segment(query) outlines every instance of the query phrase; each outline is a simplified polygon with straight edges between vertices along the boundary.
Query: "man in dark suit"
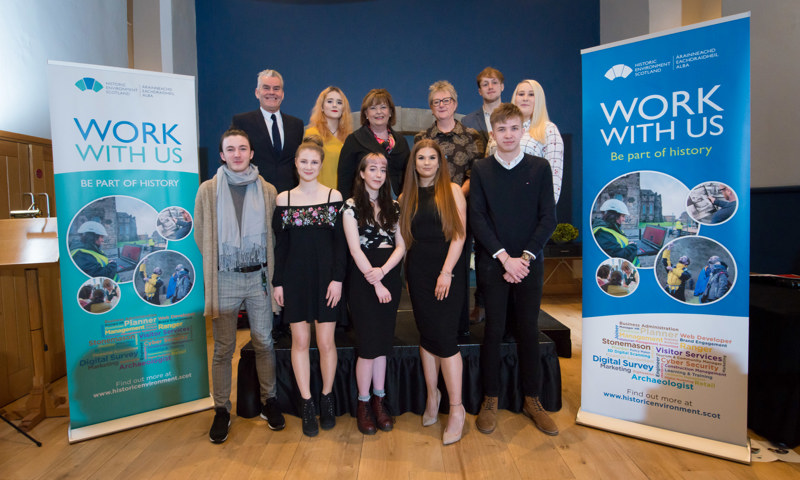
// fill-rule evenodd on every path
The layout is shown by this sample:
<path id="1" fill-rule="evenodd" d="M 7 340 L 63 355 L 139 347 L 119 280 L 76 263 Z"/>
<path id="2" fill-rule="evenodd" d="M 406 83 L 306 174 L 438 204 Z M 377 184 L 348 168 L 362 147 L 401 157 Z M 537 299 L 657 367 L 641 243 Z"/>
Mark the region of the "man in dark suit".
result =
<path id="1" fill-rule="evenodd" d="M 479 132 L 483 140 L 484 145 L 488 145 L 489 135 L 491 128 L 489 117 L 496 107 L 500 105 L 501 101 L 501 94 L 504 89 L 504 77 L 502 73 L 492 67 L 487 67 L 477 75 L 478 94 L 483 98 L 483 105 L 476 111 L 466 115 L 461 119 L 461 123 L 465 126 L 474 129 Z"/>
<path id="2" fill-rule="evenodd" d="M 289 190 L 298 184 L 294 171 L 295 151 L 302 141 L 304 128 L 303 122 L 299 119 L 281 112 L 280 106 L 284 97 L 284 86 L 282 76 L 277 71 L 268 69 L 259 73 L 255 95 L 259 99 L 260 109 L 253 111 L 234 115 L 230 128 L 239 128 L 248 134 L 254 153 L 253 164 L 257 166 L 260 174 L 266 181 L 274 185 L 278 192 Z"/>

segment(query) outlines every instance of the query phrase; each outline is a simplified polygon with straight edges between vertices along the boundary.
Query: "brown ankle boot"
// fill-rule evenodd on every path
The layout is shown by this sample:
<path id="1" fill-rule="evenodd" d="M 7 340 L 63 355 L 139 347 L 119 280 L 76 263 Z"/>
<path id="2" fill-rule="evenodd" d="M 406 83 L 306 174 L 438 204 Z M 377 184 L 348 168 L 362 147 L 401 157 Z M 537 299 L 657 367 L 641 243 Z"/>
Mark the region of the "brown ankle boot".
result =
<path id="1" fill-rule="evenodd" d="M 487 434 L 491 433 L 496 429 L 497 423 L 497 407 L 498 397 L 494 396 L 485 396 L 481 409 L 476 420 L 476 426 L 479 431 Z"/>
<path id="2" fill-rule="evenodd" d="M 538 397 L 525 396 L 523 408 L 523 413 L 531 419 L 539 430 L 548 435 L 558 435 L 559 431 L 555 423 L 548 415 L 541 404 Z"/>
<path id="3" fill-rule="evenodd" d="M 372 409 L 369 401 L 363 401 L 359 400 L 357 404 L 357 425 L 360 432 L 366 435 L 373 435 L 376 433 L 377 429 L 373 419 Z"/>
<path id="4" fill-rule="evenodd" d="M 383 431 L 392 431 L 394 421 L 387 411 L 383 403 L 384 398 L 373 395 L 370 400 L 371 406 L 374 413 L 377 427 Z"/>

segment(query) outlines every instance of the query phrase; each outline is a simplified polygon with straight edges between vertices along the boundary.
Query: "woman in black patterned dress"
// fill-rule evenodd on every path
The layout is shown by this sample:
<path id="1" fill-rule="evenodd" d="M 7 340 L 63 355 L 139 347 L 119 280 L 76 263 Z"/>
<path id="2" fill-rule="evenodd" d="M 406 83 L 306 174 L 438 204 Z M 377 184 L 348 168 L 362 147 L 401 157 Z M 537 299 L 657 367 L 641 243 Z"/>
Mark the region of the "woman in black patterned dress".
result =
<path id="1" fill-rule="evenodd" d="M 393 421 L 384 408 L 385 384 L 387 355 L 391 352 L 401 289 L 399 266 L 405 252 L 405 245 L 397 227 L 399 216 L 399 204 L 391 199 L 391 189 L 387 180 L 387 160 L 382 153 L 369 153 L 361 160 L 355 180 L 352 198 L 347 200 L 343 208 L 343 227 L 352 258 L 348 274 L 348 302 L 352 316 L 358 343 L 358 357 L 356 365 L 356 377 L 358 389 L 357 426 L 363 434 L 375 434 L 377 428 L 386 431 L 392 430 Z M 374 389 L 370 397 L 370 384 Z"/>

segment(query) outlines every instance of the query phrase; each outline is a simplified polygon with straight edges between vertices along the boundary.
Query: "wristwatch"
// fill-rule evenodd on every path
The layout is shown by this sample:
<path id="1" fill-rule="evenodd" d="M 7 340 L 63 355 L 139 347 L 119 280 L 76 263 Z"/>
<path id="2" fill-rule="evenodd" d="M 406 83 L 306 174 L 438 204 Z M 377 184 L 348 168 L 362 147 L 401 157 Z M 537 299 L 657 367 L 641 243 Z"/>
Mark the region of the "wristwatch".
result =
<path id="1" fill-rule="evenodd" d="M 527 252 L 523 252 L 521 256 L 522 259 L 526 261 L 531 261 L 529 260 L 533 259 L 533 255 Z"/>

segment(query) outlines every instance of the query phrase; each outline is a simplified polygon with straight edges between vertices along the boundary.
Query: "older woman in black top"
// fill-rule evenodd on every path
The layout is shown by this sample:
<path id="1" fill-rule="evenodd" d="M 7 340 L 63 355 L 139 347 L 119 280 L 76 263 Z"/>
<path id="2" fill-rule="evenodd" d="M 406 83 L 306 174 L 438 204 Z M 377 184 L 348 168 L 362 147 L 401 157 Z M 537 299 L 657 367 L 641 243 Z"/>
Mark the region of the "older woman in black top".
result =
<path id="1" fill-rule="evenodd" d="M 384 154 L 388 161 L 388 175 L 393 198 L 398 196 L 402 188 L 402 179 L 409 154 L 409 147 L 404 137 L 390 128 L 396 123 L 396 110 L 391 96 L 386 89 L 374 89 L 369 91 L 362 101 L 361 112 L 361 127 L 346 138 L 341 151 L 338 168 L 338 189 L 342 194 L 344 199 L 352 196 L 353 183 L 360 161 L 367 153 L 376 152 Z"/>

